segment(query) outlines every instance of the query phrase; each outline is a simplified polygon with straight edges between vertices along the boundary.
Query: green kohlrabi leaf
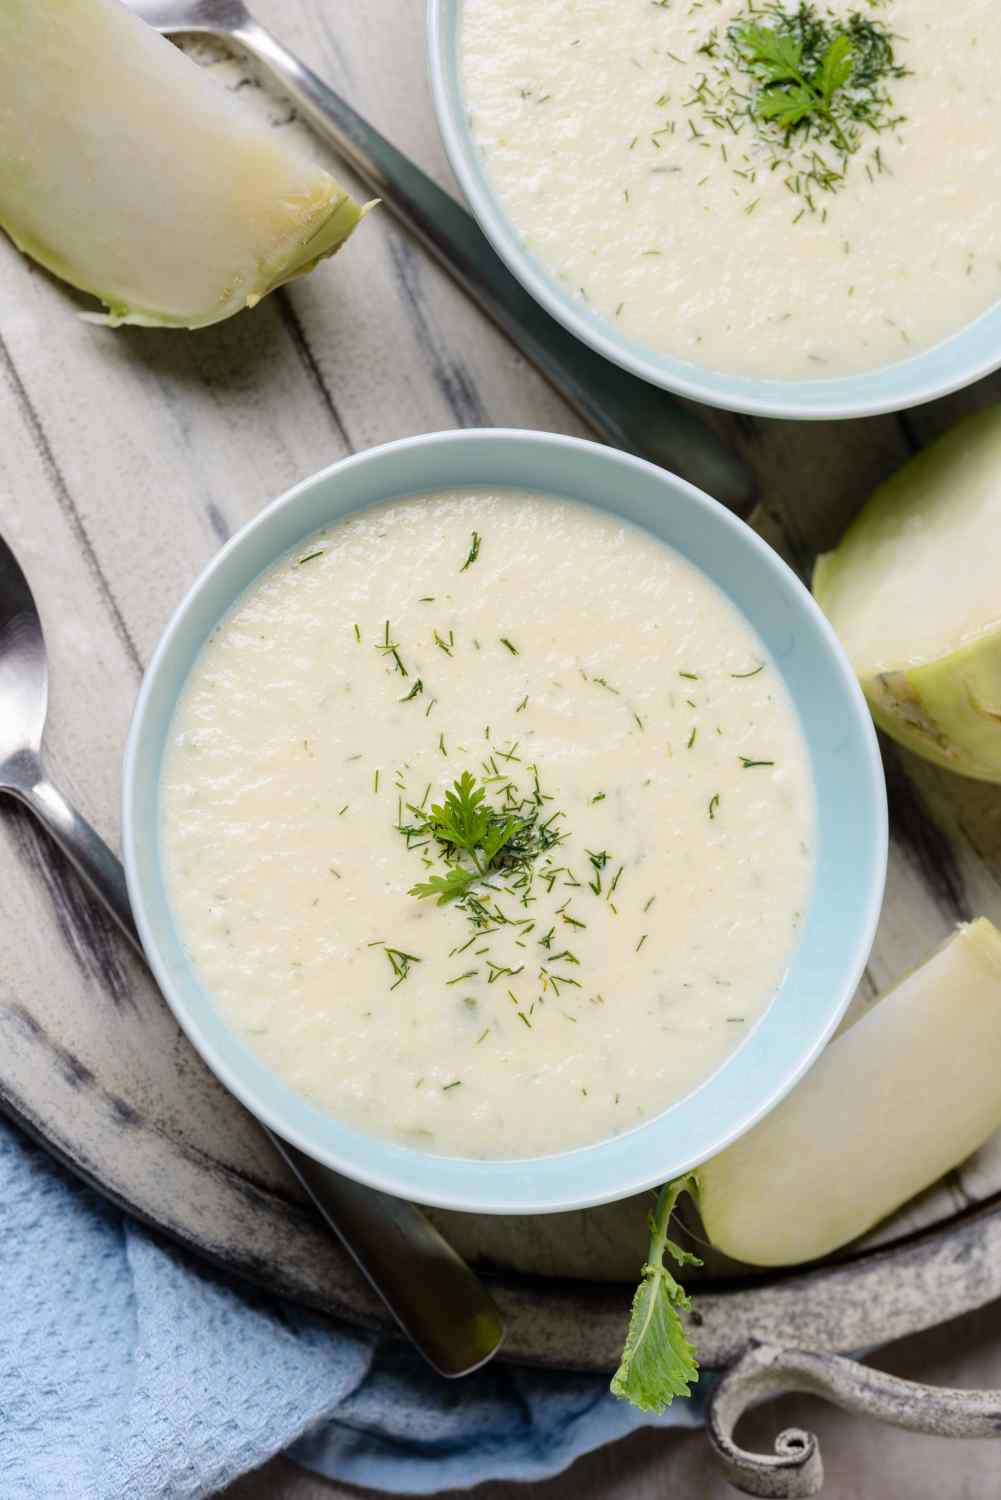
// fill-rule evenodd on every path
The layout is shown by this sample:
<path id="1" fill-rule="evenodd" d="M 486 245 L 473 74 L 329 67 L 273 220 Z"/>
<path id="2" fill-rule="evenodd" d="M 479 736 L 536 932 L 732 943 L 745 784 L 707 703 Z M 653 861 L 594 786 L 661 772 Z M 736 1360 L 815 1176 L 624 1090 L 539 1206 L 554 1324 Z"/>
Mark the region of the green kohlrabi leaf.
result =
<path id="1" fill-rule="evenodd" d="M 682 1192 L 695 1193 L 698 1179 L 690 1174 L 663 1187 L 651 1223 L 651 1240 L 647 1264 L 643 1267 L 642 1278 L 634 1299 L 621 1363 L 611 1382 L 612 1393 L 645 1411 L 660 1415 L 676 1397 L 687 1397 L 698 1374 L 698 1365 L 678 1314 L 689 1307 L 689 1299 L 663 1262 L 667 1254 L 679 1265 L 700 1265 L 699 1259 L 668 1239 L 667 1230 L 673 1208 Z"/>

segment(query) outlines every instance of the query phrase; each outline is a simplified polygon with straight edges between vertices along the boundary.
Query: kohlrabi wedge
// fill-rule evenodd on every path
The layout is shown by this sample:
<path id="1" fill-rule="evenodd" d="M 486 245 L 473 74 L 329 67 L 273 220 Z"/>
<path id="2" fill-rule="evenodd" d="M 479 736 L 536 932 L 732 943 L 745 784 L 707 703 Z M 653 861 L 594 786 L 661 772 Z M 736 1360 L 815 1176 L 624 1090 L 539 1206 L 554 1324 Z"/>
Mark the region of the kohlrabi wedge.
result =
<path id="1" fill-rule="evenodd" d="M 255 303 L 271 289 L 309 270 L 343 243 L 365 211 L 301 149 L 244 109 L 224 88 L 116 0 L 0 0 L 0 225 L 23 251 L 60 277 L 105 302 L 108 322 L 193 327 L 211 324 Z"/>
<path id="2" fill-rule="evenodd" d="M 981 780 L 1001 781 L 1001 406 L 966 418 L 877 489 L 836 550 L 818 559 L 813 580 L 814 593 L 847 650 L 878 725 L 902 744 L 939 765 Z"/>
<path id="3" fill-rule="evenodd" d="M 827 1048 L 805 1079 L 757 1126 L 696 1172 L 697 1202 L 708 1239 L 729 1257 L 758 1266 L 785 1266 L 816 1259 L 855 1239 L 965 1159 L 1001 1126 L 1001 933 L 983 917 L 964 927 Z"/>
<path id="4" fill-rule="evenodd" d="M 698 1371 L 680 1314 L 688 1300 L 667 1266 L 691 1263 L 695 1258 L 668 1237 L 670 1214 L 681 1193 L 688 1193 L 698 1206 L 707 1240 L 732 1259 L 760 1267 L 788 1266 L 816 1259 L 855 1239 L 972 1154 L 1001 1126 L 1001 933 L 983 918 L 959 929 L 940 949 L 830 1045 L 802 1082 L 755 1127 L 712 1160 L 663 1189 L 651 1223 L 651 1246 L 633 1307 L 623 1359 L 611 1386 L 614 1393 L 649 1411 L 661 1411 L 677 1396 L 685 1394 Z"/>

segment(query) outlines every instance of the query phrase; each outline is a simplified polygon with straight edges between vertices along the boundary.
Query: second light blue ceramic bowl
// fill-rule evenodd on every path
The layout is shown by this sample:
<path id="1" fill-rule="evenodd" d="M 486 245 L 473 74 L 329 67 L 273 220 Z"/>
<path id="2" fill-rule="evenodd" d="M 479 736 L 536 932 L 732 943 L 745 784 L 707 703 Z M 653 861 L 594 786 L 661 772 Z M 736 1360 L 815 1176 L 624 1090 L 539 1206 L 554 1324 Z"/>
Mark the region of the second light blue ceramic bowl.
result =
<path id="1" fill-rule="evenodd" d="M 856 681 L 824 617 L 790 569 L 748 527 L 695 488 L 644 461 L 578 439 L 513 431 L 463 431 L 406 439 L 343 460 L 288 492 L 233 538 L 201 575 L 174 615 L 146 673 L 129 736 L 124 772 L 124 849 L 131 901 L 150 963 L 179 1023 L 218 1078 L 263 1122 L 316 1159 L 360 1181 L 425 1204 L 479 1212 L 529 1213 L 565 1210 L 617 1199 L 658 1184 L 719 1151 L 774 1106 L 814 1060 L 846 1009 L 869 953 L 882 898 L 887 842 L 885 790 L 873 725 Z M 707 1082 L 655 1119 L 617 1138 L 561 1154 L 520 1161 L 477 1161 L 435 1156 L 368 1135 L 324 1113 L 286 1085 L 229 1029 L 200 981 L 180 941 L 165 888 L 159 833 L 159 781 L 172 715 L 193 664 L 212 630 L 264 568 L 319 528 L 388 498 L 434 489 L 506 485 L 578 498 L 645 528 L 696 564 L 732 599 L 754 625 L 791 691 L 808 744 L 818 802 L 816 880 L 799 944 L 775 1002 L 740 1047 Z"/>
<path id="2" fill-rule="evenodd" d="M 966 386 L 1001 366 L 1001 302 L 951 338 L 902 362 L 841 378 L 793 381 L 760 379 L 704 368 L 680 358 L 660 354 L 626 337 L 570 294 L 527 247 L 497 200 L 470 131 L 461 82 L 460 33 L 463 0 L 427 0 L 427 20 L 430 79 L 440 130 L 449 159 L 467 200 L 484 233 L 515 276 L 547 311 L 580 339 L 617 364 L 656 385 L 711 405 L 761 416 L 810 419 L 858 417 L 905 409 Z"/>

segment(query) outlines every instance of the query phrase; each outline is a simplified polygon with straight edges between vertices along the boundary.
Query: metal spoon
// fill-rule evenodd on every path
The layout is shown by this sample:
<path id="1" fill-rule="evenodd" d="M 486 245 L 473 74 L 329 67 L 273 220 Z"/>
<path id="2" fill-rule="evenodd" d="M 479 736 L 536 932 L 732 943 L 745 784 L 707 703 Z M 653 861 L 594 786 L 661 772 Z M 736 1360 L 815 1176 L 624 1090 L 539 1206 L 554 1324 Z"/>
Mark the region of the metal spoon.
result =
<path id="1" fill-rule="evenodd" d="M 503 1340 L 503 1324 L 494 1302 L 473 1272 L 416 1207 L 337 1175 L 269 1132 L 271 1141 L 317 1208 L 420 1352 L 441 1375 L 455 1377 L 471 1373 L 493 1357 Z M 0 789 L 24 803 L 45 826 L 141 957 L 143 952 L 130 907 L 123 867 L 107 845 L 48 779 L 40 756 L 48 693 L 47 657 L 39 614 L 25 576 L 7 544 L 0 537 Z"/>
<path id="2" fill-rule="evenodd" d="M 747 516 L 754 502 L 755 479 L 743 461 L 683 403 L 589 349 L 540 307 L 500 259 L 472 216 L 363 119 L 335 92 L 251 16 L 242 0 L 125 0 L 134 12 L 164 34 L 201 33 L 223 38 L 252 54 L 269 72 L 302 115 L 538 369 L 604 441 L 660 464 L 698 485 L 740 515 Z"/>

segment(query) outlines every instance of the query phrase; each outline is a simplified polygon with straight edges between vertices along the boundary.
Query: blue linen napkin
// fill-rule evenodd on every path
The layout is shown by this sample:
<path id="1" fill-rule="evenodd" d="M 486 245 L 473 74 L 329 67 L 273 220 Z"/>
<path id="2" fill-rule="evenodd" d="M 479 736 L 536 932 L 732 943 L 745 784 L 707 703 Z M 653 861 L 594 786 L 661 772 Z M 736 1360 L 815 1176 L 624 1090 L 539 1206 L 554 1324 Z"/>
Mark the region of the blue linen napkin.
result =
<path id="1" fill-rule="evenodd" d="M 293 1443 L 289 1456 L 330 1477 L 397 1493 L 423 1494 L 493 1478 L 536 1479 L 556 1473 L 583 1453 L 650 1420 L 609 1395 L 606 1378 L 494 1364 L 460 1383 L 441 1380 L 401 1343 L 337 1325 L 233 1283 L 159 1239 L 74 1178 L 10 1125 L 0 1127 L 0 1500 L 199 1500 Z M 699 1399 L 673 1407 L 663 1425 L 696 1425 L 703 1418 Z"/>

